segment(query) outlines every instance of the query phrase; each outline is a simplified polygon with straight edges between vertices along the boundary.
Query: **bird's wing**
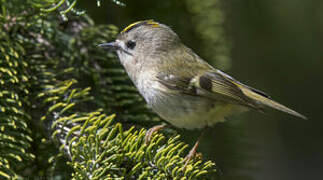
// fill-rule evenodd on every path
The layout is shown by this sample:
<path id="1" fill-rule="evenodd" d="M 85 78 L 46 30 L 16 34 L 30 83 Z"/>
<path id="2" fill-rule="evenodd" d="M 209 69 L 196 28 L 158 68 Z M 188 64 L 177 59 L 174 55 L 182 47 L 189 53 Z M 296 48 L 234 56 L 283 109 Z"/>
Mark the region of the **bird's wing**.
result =
<path id="1" fill-rule="evenodd" d="M 202 73 L 181 73 L 181 77 L 175 74 L 169 74 L 159 73 L 157 76 L 158 81 L 163 85 L 170 90 L 175 91 L 178 93 L 189 94 L 189 95 L 200 96 L 216 100 L 219 100 L 232 103 L 237 104 L 243 105 L 251 107 L 256 107 L 253 101 L 245 95 L 242 91 L 239 86 L 240 83 L 224 73 L 218 70 L 210 70 Z"/>
<path id="2" fill-rule="evenodd" d="M 274 101 L 267 95 L 261 91 L 250 87 L 241 83 L 230 76 L 226 74 L 219 70 L 209 70 L 202 73 L 197 74 L 193 75 L 193 73 L 187 73 L 183 76 L 170 75 L 166 76 L 162 74 L 159 74 L 158 81 L 170 90 L 177 91 L 177 93 L 182 93 L 196 96 L 200 96 L 211 99 L 218 100 L 231 103 L 245 106 L 261 111 L 264 106 L 267 106 L 290 114 L 304 119 L 308 119 L 306 117 L 291 109 L 281 104 Z"/>

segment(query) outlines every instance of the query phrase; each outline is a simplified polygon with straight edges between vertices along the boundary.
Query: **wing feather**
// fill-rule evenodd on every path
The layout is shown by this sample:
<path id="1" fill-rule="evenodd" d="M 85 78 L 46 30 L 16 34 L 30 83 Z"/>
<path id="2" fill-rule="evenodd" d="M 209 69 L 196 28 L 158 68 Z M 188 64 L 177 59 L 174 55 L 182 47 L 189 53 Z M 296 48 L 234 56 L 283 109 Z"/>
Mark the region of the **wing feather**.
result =
<path id="1" fill-rule="evenodd" d="M 169 75 L 161 73 L 157 76 L 158 81 L 167 88 L 172 91 L 177 91 L 175 92 L 180 93 L 187 94 L 197 96 L 202 96 L 208 98 L 216 100 L 214 101 L 220 100 L 233 103 L 247 106 L 256 108 L 251 100 L 245 95 L 236 83 L 234 83 L 232 78 L 228 78 L 224 76 L 216 71 L 208 71 L 199 75 L 182 76 L 182 77 L 173 75 Z"/>
<path id="2" fill-rule="evenodd" d="M 240 83 L 229 76 L 224 76 L 225 74 L 220 71 L 216 70 L 217 71 L 210 71 L 205 73 L 201 75 L 197 81 L 195 82 L 195 86 L 199 87 L 204 92 L 206 96 L 214 97 L 214 98 L 222 100 L 231 102 L 232 103 L 243 105 L 256 108 L 255 107 L 255 105 L 252 100 L 245 95 L 242 91 L 237 84 Z M 206 88 L 206 84 L 212 84 L 211 88 Z"/>

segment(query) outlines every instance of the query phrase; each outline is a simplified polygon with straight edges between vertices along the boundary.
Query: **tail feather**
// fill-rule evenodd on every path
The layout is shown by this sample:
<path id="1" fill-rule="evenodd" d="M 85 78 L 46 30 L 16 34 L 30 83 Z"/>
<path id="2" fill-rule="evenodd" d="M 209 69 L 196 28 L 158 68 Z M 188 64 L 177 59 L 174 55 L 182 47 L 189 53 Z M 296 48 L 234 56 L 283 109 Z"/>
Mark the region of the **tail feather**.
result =
<path id="1" fill-rule="evenodd" d="M 250 89 L 249 89 L 245 87 L 240 87 L 243 93 L 250 98 L 261 104 L 261 105 L 265 105 L 274 109 L 279 110 L 284 112 L 295 116 L 303 119 L 307 119 L 307 117 L 285 106 L 266 97 L 261 94 L 255 92 Z"/>

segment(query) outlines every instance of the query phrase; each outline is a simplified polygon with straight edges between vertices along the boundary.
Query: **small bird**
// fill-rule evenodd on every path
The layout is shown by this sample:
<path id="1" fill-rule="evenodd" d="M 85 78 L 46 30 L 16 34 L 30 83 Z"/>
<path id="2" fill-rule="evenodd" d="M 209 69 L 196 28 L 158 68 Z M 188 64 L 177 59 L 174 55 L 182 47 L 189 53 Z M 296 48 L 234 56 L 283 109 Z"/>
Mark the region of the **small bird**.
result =
<path id="1" fill-rule="evenodd" d="M 123 29 L 114 42 L 100 44 L 99 46 L 108 48 L 116 51 L 121 63 L 124 67 L 129 76 L 147 103 L 159 116 L 172 125 L 179 128 L 192 129 L 200 129 L 212 126 L 219 122 L 224 122 L 229 115 L 243 112 L 249 109 L 253 109 L 262 112 L 264 107 L 270 107 L 290 114 L 305 119 L 306 117 L 287 107 L 274 101 L 267 95 L 261 91 L 243 84 L 232 77 L 210 65 L 196 54 L 189 48 L 183 44 L 178 36 L 172 29 L 165 25 L 151 20 L 146 20 L 133 23 Z M 195 155 L 200 140 L 198 140 L 186 158 L 185 167 L 190 159 Z M 147 139 L 148 143 L 152 133 L 164 127 L 164 125 L 160 125 L 150 129 L 147 133 Z"/>

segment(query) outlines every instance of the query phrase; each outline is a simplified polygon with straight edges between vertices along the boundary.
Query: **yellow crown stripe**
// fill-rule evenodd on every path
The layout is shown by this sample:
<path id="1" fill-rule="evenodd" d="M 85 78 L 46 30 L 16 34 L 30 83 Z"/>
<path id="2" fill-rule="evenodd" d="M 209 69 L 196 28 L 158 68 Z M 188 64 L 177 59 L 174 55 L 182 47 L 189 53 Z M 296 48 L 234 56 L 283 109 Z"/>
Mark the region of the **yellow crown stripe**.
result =
<path id="1" fill-rule="evenodd" d="M 126 32 L 131 28 L 140 23 L 142 23 L 142 21 L 138 21 L 138 22 L 133 23 L 128 26 L 121 31 L 123 32 L 121 33 Z"/>
<path id="2" fill-rule="evenodd" d="M 149 25 L 153 27 L 159 27 L 159 23 L 155 22 L 152 20 L 146 20 L 142 21 L 139 21 L 131 24 L 122 30 L 121 33 L 123 33 L 127 32 L 136 27 L 138 27 L 142 25 Z"/>

